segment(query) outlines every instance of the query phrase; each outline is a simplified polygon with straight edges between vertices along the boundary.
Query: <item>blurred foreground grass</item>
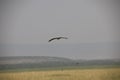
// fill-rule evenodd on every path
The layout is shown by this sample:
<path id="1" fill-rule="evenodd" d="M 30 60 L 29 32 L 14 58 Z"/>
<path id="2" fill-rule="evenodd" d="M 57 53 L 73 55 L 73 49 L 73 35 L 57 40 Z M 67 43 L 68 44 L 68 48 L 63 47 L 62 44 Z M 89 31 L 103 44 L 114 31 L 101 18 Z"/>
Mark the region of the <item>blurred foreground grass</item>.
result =
<path id="1" fill-rule="evenodd" d="M 50 70 L 44 71 L 30 71 L 26 72 L 28 71 L 20 72 L 0 72 L 0 80 L 120 80 L 120 68 L 104 68 L 102 69 L 74 69 L 66 70 L 68 69 L 64 70 L 52 70 L 48 71 Z"/>

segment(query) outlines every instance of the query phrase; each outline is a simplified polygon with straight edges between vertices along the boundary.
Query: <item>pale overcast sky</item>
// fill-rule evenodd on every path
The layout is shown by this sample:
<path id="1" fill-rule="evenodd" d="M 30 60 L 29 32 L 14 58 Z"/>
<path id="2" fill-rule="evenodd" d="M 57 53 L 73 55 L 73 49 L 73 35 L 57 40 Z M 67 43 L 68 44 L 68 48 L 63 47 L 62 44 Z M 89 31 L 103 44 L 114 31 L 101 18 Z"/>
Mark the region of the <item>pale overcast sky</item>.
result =
<path id="1" fill-rule="evenodd" d="M 0 22 L 1 20 L 0 29 L 0 43 L 3 47 L 0 50 L 2 50 L 1 52 L 1 56 L 29 56 L 30 55 L 35 56 L 58 56 L 62 57 L 79 58 L 77 59 L 83 58 L 87 59 L 102 58 L 118 58 L 118 55 L 120 55 L 119 47 L 120 39 L 119 33 L 120 27 L 120 11 L 119 7 L 120 3 L 118 0 L 24 0 L 26 1 L 22 0 L 21 1 L 17 0 L 6 0 L 6 2 L 2 1 L 4 2 L 1 2 L 0 15 Z M 69 38 L 70 39 L 65 40 L 61 40 L 52 42 L 53 43 L 48 43 L 49 38 L 56 37 L 57 36 L 65 36 Z M 8 45 L 5 48 L 4 45 Z"/>

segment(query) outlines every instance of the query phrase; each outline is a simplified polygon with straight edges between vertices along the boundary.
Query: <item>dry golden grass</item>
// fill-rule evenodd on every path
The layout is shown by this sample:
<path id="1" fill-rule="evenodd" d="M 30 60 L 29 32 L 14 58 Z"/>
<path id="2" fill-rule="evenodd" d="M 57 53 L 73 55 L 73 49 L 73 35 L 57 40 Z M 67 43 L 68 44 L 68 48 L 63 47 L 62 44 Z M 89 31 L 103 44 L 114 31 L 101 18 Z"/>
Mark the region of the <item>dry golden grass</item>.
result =
<path id="1" fill-rule="evenodd" d="M 21 72 L 4 72 L 6 73 L 1 72 L 0 75 L 0 80 L 120 80 L 120 68 L 112 68 L 110 69 L 81 69 L 67 70 L 59 71 L 61 70 L 47 71 L 37 71 Z"/>

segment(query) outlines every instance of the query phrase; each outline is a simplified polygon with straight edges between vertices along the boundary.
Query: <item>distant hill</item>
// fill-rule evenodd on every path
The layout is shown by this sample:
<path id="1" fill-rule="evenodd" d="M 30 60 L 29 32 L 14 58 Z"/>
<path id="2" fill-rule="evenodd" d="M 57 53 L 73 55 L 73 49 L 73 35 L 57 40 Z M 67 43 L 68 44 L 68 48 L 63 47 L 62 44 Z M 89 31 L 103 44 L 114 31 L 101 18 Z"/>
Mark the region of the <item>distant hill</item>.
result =
<path id="1" fill-rule="evenodd" d="M 18 56 L 20 57 L 0 57 L 0 70 L 15 69 L 19 69 L 34 68 L 48 68 L 63 67 L 82 67 L 86 66 L 84 67 L 93 66 L 115 66 L 113 65 L 118 66 L 120 65 L 120 59 L 108 60 L 74 60 L 66 58 L 58 57 L 41 56 L 20 56 L 22 57 Z"/>
<path id="2" fill-rule="evenodd" d="M 51 62 L 68 62 L 73 61 L 73 60 L 65 58 L 60 57 L 56 57 L 42 56 L 18 56 L 20 57 L 16 56 L 18 57 L 0 57 L 0 64 L 17 64 L 30 63 L 44 63 L 48 62 L 46 63 Z"/>

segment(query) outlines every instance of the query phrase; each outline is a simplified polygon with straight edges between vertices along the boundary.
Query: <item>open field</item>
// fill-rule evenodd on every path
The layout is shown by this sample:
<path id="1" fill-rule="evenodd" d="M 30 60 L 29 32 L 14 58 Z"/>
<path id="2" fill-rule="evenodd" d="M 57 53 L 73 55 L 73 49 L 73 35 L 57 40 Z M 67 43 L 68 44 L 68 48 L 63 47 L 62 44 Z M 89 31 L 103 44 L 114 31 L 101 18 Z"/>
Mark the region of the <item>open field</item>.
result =
<path id="1" fill-rule="evenodd" d="M 28 71 L 20 72 L 0 72 L 0 80 L 120 80 L 120 68 L 102 68 L 104 69 L 100 68 L 102 69 L 72 69 L 66 70 L 68 69 L 64 70 L 53 70 L 39 71 L 41 70 L 37 71 L 30 71 L 26 72 Z"/>
<path id="2" fill-rule="evenodd" d="M 66 58 L 58 57 L 40 56 L 22 56 L 20 57 L 1 57 L 0 60 L 0 80 L 120 80 L 120 59 L 100 60 L 74 60 Z"/>

